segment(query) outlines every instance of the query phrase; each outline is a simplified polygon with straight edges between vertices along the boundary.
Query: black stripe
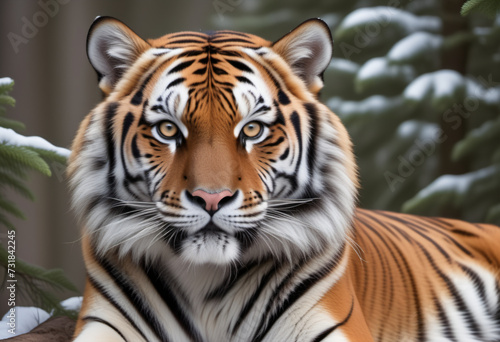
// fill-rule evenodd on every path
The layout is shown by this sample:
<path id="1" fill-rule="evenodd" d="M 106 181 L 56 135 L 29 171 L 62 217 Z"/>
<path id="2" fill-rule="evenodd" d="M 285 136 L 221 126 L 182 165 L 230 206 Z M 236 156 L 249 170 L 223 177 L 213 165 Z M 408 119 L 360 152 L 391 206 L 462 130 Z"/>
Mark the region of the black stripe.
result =
<path id="1" fill-rule="evenodd" d="M 200 68 L 194 71 L 193 74 L 198 75 L 204 75 L 206 73 L 207 69 L 207 67 L 203 67 L 201 68 Z"/>
<path id="2" fill-rule="evenodd" d="M 199 44 L 203 44 L 207 42 L 204 40 L 186 39 L 179 39 L 181 40 L 170 41 L 166 44 L 168 45 L 179 44 L 192 44 L 190 43 Z"/>
<path id="3" fill-rule="evenodd" d="M 106 165 L 107 164 L 107 160 L 103 158 L 99 157 L 92 159 L 92 166 L 93 170 L 99 170 L 103 169 Z"/>
<path id="4" fill-rule="evenodd" d="M 471 232 L 465 231 L 466 230 L 456 229 L 451 229 L 452 233 L 465 236 L 468 237 L 478 237 L 478 235 Z"/>
<path id="5" fill-rule="evenodd" d="M 250 85 L 254 86 L 254 84 L 247 78 L 243 76 L 236 76 L 236 78 L 239 82 L 244 83 L 250 84 Z"/>
<path id="6" fill-rule="evenodd" d="M 237 320 L 232 330 L 232 336 L 234 336 L 246 317 L 247 317 L 253 307 L 257 302 L 257 300 L 260 296 L 264 289 L 269 286 L 269 282 L 276 274 L 278 270 L 279 266 L 275 265 L 260 279 L 259 286 L 255 290 L 248 300 L 242 308 L 240 312 Z"/>
<path id="7" fill-rule="evenodd" d="M 365 237 L 369 240 L 369 244 L 366 246 L 369 248 L 374 249 L 378 256 L 376 260 L 380 262 L 381 260 L 381 255 L 380 251 L 377 247 L 378 244 L 374 241 L 374 237 L 373 237 L 369 235 L 367 233 Z M 368 277 L 372 273 L 368 273 L 368 269 L 365 267 L 363 267 L 363 271 L 364 277 L 363 275 L 364 284 L 362 292 L 360 298 L 366 298 L 366 294 L 368 290 L 368 286 L 366 286 L 369 281 Z M 371 301 L 372 306 L 373 306 L 375 302 Z M 382 266 L 383 270 L 383 272 L 385 271 L 384 266 Z M 402 273 L 401 269 L 399 268 L 400 273 Z M 375 273 L 373 277 L 375 281 Z M 372 283 L 377 283 L 374 281 L 372 281 Z M 395 259 L 394 255 L 393 254 L 393 259 Z M 381 237 L 377 235 L 379 238 Z M 382 273 L 385 274 L 387 273 Z"/>
<path id="8" fill-rule="evenodd" d="M 107 177 L 108 193 L 108 197 L 112 198 L 116 198 L 116 189 L 115 168 L 116 162 L 114 136 L 114 119 L 117 113 L 118 103 L 115 102 L 108 105 L 104 122 L 104 128 L 106 139 L 106 146 L 108 161 L 108 172 Z"/>
<path id="9" fill-rule="evenodd" d="M 99 265 L 103 268 L 111 279 L 113 279 L 115 285 L 120 288 L 120 289 L 137 311 L 138 315 L 143 318 L 145 322 L 154 333 L 159 340 L 164 341 L 169 341 L 168 335 L 164 329 L 163 323 L 158 320 L 158 318 L 150 308 L 150 304 L 146 302 L 137 288 L 137 284 L 133 283 L 130 279 L 120 272 L 117 267 L 104 258 L 100 258 L 94 255 L 94 258 Z"/>
<path id="10" fill-rule="evenodd" d="M 139 89 L 134 95 L 130 102 L 132 105 L 136 105 L 136 106 L 141 104 L 143 100 L 143 93 L 145 88 L 151 79 L 154 73 L 154 72 L 155 71 L 151 72 L 141 85 Z"/>
<path id="11" fill-rule="evenodd" d="M 216 53 L 213 51 L 209 51 L 209 61 L 211 65 L 214 65 L 220 62 L 221 62 L 221 60 L 212 56 L 211 53 Z"/>
<path id="12" fill-rule="evenodd" d="M 178 33 L 170 35 L 169 36 L 170 39 L 174 38 L 183 37 L 195 37 L 205 39 L 209 38 L 208 37 L 206 34 L 202 33 L 186 32 L 182 32 L 184 33 Z"/>
<path id="13" fill-rule="evenodd" d="M 404 257 L 399 249 L 396 250 L 400 256 L 409 278 L 415 304 L 414 307 L 416 309 L 417 329 L 417 341 L 426 341 L 426 333 L 423 315 L 421 305 L 420 295 L 419 294 L 417 285 L 415 280 L 415 276 L 412 272 L 412 270 L 408 262 Z"/>
<path id="14" fill-rule="evenodd" d="M 267 147 L 273 147 L 281 144 L 285 140 L 283 136 L 282 136 L 278 138 L 275 142 L 266 144 L 267 145 L 260 146 L 264 148 Z"/>
<path id="15" fill-rule="evenodd" d="M 335 330 L 348 322 L 353 312 L 354 304 L 354 299 L 352 299 L 352 302 L 350 310 L 348 314 L 344 320 L 329 328 L 325 330 L 316 337 L 312 342 L 320 342 L 330 334 L 335 331 Z"/>
<path id="16" fill-rule="evenodd" d="M 243 56 L 239 53 L 235 51 L 229 51 L 222 50 L 218 51 L 218 54 L 225 56 L 240 57 L 242 57 Z"/>
<path id="17" fill-rule="evenodd" d="M 223 100 L 224 98 L 224 103 L 225 101 L 228 107 L 229 107 L 230 113 L 233 117 L 236 113 L 236 108 L 234 106 L 233 102 L 230 101 L 225 94 L 221 91 L 219 93 L 220 98 L 221 96 Z M 231 93 L 232 95 L 232 92 Z"/>
<path id="18" fill-rule="evenodd" d="M 278 92 L 278 97 L 279 103 L 283 105 L 287 105 L 290 104 L 290 100 L 286 93 L 281 90 L 283 89 L 279 89 Z"/>
<path id="19" fill-rule="evenodd" d="M 87 274 L 87 278 L 92 287 L 98 292 L 113 306 L 117 309 L 120 313 L 138 333 L 142 336 L 144 340 L 148 340 L 146 336 L 143 331 L 139 328 L 135 322 L 129 315 L 108 293 L 103 286 L 98 283 L 92 276 L 88 275 Z"/>
<path id="20" fill-rule="evenodd" d="M 246 72 L 253 73 L 253 72 L 247 65 L 242 62 L 241 62 L 234 60 L 227 59 L 227 62 L 233 66 L 234 67 L 244 72 Z"/>
<path id="21" fill-rule="evenodd" d="M 425 227 L 436 232 L 437 233 L 443 236 L 470 257 L 473 258 L 476 256 L 461 244 L 450 234 L 448 230 L 443 229 L 442 225 L 446 225 L 444 221 L 438 220 L 442 226 L 438 225 L 438 226 L 430 224 L 427 222 L 426 218 L 422 218 L 415 216 L 407 215 L 406 217 L 410 218 L 417 222 L 414 226 L 421 229 Z"/>
<path id="22" fill-rule="evenodd" d="M 227 72 L 223 69 L 213 66 L 211 68 L 213 72 L 217 75 L 226 75 L 229 73 Z"/>
<path id="23" fill-rule="evenodd" d="M 257 113 L 263 112 L 267 112 L 271 110 L 271 108 L 269 106 L 263 105 L 261 106 L 254 111 L 253 114 L 254 116 Z M 273 124 L 275 124 L 274 122 Z"/>
<path id="24" fill-rule="evenodd" d="M 223 43 L 229 43 L 227 42 L 234 43 L 246 43 L 251 45 L 255 45 L 256 44 L 248 40 L 236 38 L 227 38 L 225 39 L 219 39 L 211 40 L 212 43 L 220 44 Z"/>
<path id="25" fill-rule="evenodd" d="M 484 307 L 488 307 L 488 301 L 486 293 L 485 285 L 480 276 L 474 271 L 470 268 L 464 265 L 459 263 L 459 265 L 466 274 L 470 277 L 474 284 L 476 289 L 478 292 L 480 296 L 483 303 Z"/>
<path id="26" fill-rule="evenodd" d="M 451 257 L 436 241 L 429 237 L 429 234 L 424 233 L 420 231 L 423 227 L 418 224 L 412 222 L 404 219 L 405 218 L 395 215 L 391 215 L 390 213 L 379 211 L 378 213 L 389 218 L 396 222 L 401 224 L 405 227 L 411 228 L 417 234 L 428 241 L 435 246 L 438 251 L 446 258 L 448 262 L 451 262 Z M 398 227 L 397 229 L 403 234 L 403 230 Z M 411 243 L 414 239 L 407 240 Z M 420 224 L 424 222 L 419 221 Z M 382 223 L 379 224 L 383 225 Z M 448 236 L 448 234 L 445 235 Z"/>
<path id="27" fill-rule="evenodd" d="M 281 86 L 277 79 L 274 76 L 271 70 L 266 66 L 262 64 L 261 63 L 261 67 L 266 71 L 266 73 L 270 79 L 271 78 L 272 81 L 276 88 L 279 89 L 281 88 Z"/>
<path id="28" fill-rule="evenodd" d="M 194 60 L 189 60 L 191 61 L 188 61 L 180 63 L 170 70 L 169 70 L 168 74 L 170 74 L 174 73 L 179 72 L 187 68 L 193 64 Z"/>
<path id="29" fill-rule="evenodd" d="M 229 30 L 220 30 L 216 32 L 216 36 L 215 37 L 227 35 L 235 35 L 250 38 L 248 34 L 240 32 Z"/>
<path id="30" fill-rule="evenodd" d="M 129 184 L 132 183 L 136 183 L 143 180 L 142 176 L 132 176 L 128 170 L 125 160 L 125 150 L 126 146 L 125 141 L 129 131 L 135 119 L 134 115 L 130 112 L 128 112 L 123 121 L 121 142 L 120 147 L 120 153 L 122 168 L 124 172 L 125 176 L 123 182 L 123 184 L 128 193 L 137 199 L 139 199 L 139 197 L 135 192 L 130 189 Z"/>
<path id="31" fill-rule="evenodd" d="M 120 151 L 121 153 L 122 162 L 122 166 L 128 176 L 128 173 L 127 168 L 125 164 L 124 148 L 127 135 L 134 121 L 134 117 L 133 113 L 129 112 L 128 112 L 123 120 L 122 128 L 121 145 Z"/>
<path id="32" fill-rule="evenodd" d="M 442 306 L 437 297 L 433 293 L 433 301 L 437 310 L 440 327 L 443 328 L 444 334 L 451 342 L 457 342 L 456 337 L 455 337 L 449 320 Z"/>
<path id="33" fill-rule="evenodd" d="M 311 103 L 304 104 L 304 106 L 309 116 L 310 120 L 310 128 L 309 141 L 307 155 L 308 169 L 310 178 L 312 183 L 314 172 L 314 168 L 316 160 L 317 147 L 318 127 L 318 120 L 317 111 L 315 105 Z"/>
<path id="34" fill-rule="evenodd" d="M 158 270 L 150 264 L 143 262 L 142 267 L 146 274 L 149 280 L 170 310 L 178 323 L 186 334 L 193 341 L 204 341 L 200 333 L 195 327 L 177 300 L 175 295 L 172 291 L 166 280 Z"/>
<path id="35" fill-rule="evenodd" d="M 285 119 L 283 114 L 277 102 L 275 100 L 274 103 L 273 102 L 276 112 L 276 118 L 272 125 L 277 125 L 279 124 L 285 126 Z"/>
<path id="36" fill-rule="evenodd" d="M 141 157 L 141 153 L 138 147 L 137 142 L 137 134 L 135 134 L 132 139 L 131 142 L 131 147 L 132 153 L 134 157 L 138 162 Z"/>
<path id="37" fill-rule="evenodd" d="M 369 228 L 374 234 L 378 236 L 381 241 L 387 248 L 395 261 L 397 259 L 393 251 L 397 252 L 398 255 L 403 264 L 402 266 L 398 261 L 396 264 L 401 275 L 406 274 L 410 283 L 413 294 L 414 300 L 414 307 L 416 311 L 417 321 L 417 329 L 418 341 L 425 341 L 425 333 L 423 316 L 422 311 L 420 305 L 420 300 L 417 287 L 414 276 L 404 255 L 401 251 L 399 247 L 393 239 L 389 239 L 394 248 L 392 248 L 388 245 L 387 241 L 376 228 L 369 224 L 365 222 L 365 227 Z M 364 211 L 364 215 L 376 222 L 382 227 L 386 227 L 387 225 L 378 220 L 373 214 Z M 404 266 L 405 273 L 401 267 Z"/>
<path id="38" fill-rule="evenodd" d="M 466 322 L 467 328 L 471 330 L 472 334 L 480 339 L 483 337 L 478 324 L 464 300 L 455 286 L 451 280 L 443 273 L 423 246 L 417 244 L 423 252 L 431 266 L 438 275 L 443 281 L 452 297 L 454 302 L 457 306 L 460 312 L 462 312 Z"/>
<path id="39" fill-rule="evenodd" d="M 206 296 L 207 301 L 216 299 L 221 299 L 237 284 L 240 279 L 256 266 L 261 264 L 257 262 L 252 262 L 236 269 L 230 269 L 229 275 L 226 279 L 222 284 L 222 285 L 215 289 Z"/>
<path id="40" fill-rule="evenodd" d="M 112 329 L 126 342 L 128 342 L 124 335 L 113 325 L 107 321 L 95 316 L 86 316 L 82 318 L 82 320 L 87 322 L 92 321 L 100 323 L 105 325 Z"/>
<path id="41" fill-rule="evenodd" d="M 186 79 L 182 77 L 180 77 L 169 83 L 165 89 L 166 90 L 167 90 L 172 87 L 177 85 L 185 81 Z"/>
<path id="42" fill-rule="evenodd" d="M 279 157 L 280 160 L 284 160 L 288 157 L 290 149 L 287 147 L 285 150 Z"/>
<path id="43" fill-rule="evenodd" d="M 179 58 L 184 57 L 186 57 L 197 56 L 204 53 L 204 51 L 202 50 L 190 50 L 183 52 L 178 55 Z"/>
<path id="44" fill-rule="evenodd" d="M 291 121 L 295 131 L 298 143 L 298 161 L 297 161 L 295 170 L 294 174 L 296 175 L 298 172 L 302 159 L 302 148 L 303 150 L 302 138 L 301 125 L 300 118 L 297 112 L 295 111 L 291 114 L 290 119 Z"/>
<path id="45" fill-rule="evenodd" d="M 334 270 L 340 261 L 345 249 L 345 245 L 343 245 L 335 255 L 330 262 L 316 272 L 312 274 L 307 278 L 298 283 L 285 299 L 282 300 L 280 304 L 273 313 L 271 309 L 274 302 L 269 302 L 262 318 L 259 324 L 254 337 L 251 341 L 256 342 L 262 341 L 280 317 L 299 299 L 319 281 Z M 278 300 L 282 297 L 281 291 L 283 291 L 287 283 L 291 281 L 293 276 L 297 275 L 298 270 L 302 268 L 305 263 L 304 261 L 297 263 L 296 267 L 287 275 L 274 292 L 271 298 Z M 271 313 L 270 318 L 266 317 Z"/>

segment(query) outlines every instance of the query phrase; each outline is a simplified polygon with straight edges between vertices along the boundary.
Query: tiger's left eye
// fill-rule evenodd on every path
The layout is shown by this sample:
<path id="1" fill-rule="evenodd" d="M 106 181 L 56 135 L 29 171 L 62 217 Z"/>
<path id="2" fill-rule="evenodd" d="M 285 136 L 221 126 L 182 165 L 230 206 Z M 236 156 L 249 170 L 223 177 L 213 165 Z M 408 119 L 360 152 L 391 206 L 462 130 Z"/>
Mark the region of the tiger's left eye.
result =
<path id="1" fill-rule="evenodd" d="M 160 136 L 165 139 L 171 139 L 176 137 L 179 131 L 178 127 L 173 122 L 169 121 L 161 121 L 157 126 L 157 131 Z"/>
<path id="2" fill-rule="evenodd" d="M 246 138 L 258 138 L 261 134 L 263 130 L 262 124 L 254 121 L 249 123 L 244 126 L 242 131 Z"/>

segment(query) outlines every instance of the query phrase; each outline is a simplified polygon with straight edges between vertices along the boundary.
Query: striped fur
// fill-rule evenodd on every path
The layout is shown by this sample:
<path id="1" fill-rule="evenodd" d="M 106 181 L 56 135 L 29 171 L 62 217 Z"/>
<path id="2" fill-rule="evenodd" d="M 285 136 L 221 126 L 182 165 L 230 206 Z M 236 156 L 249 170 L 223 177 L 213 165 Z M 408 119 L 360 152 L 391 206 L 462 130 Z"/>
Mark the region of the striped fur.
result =
<path id="1" fill-rule="evenodd" d="M 97 73 L 105 98 L 84 120 L 75 139 L 69 169 L 75 211 L 83 224 L 82 245 L 87 273 L 84 301 L 75 333 L 76 341 L 404 341 L 500 341 L 499 228 L 489 225 L 474 225 L 454 220 L 428 218 L 355 209 L 358 182 L 350 140 L 338 118 L 316 98 L 322 86 L 322 74 L 331 57 L 331 36 L 325 24 L 318 20 L 307 21 L 275 43 L 245 33 L 221 31 L 211 33 L 181 32 L 145 42 L 122 23 L 111 18 L 98 18 L 89 32 L 88 56 Z M 214 212 L 194 195 L 198 190 L 208 194 L 230 193 Z M 244 133 L 251 124 L 260 130 L 254 137 Z M 161 128 L 173 129 L 172 137 Z"/>

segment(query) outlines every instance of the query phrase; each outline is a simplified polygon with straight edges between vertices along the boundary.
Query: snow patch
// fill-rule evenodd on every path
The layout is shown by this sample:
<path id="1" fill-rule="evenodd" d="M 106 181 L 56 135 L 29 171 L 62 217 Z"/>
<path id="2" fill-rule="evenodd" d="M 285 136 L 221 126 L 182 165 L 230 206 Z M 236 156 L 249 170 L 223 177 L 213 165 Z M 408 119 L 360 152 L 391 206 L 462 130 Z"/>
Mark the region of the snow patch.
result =
<path id="1" fill-rule="evenodd" d="M 437 98 L 444 97 L 452 97 L 456 94 L 460 87 L 465 87 L 465 82 L 463 76 L 457 72 L 452 70 L 441 70 L 434 72 L 425 74 L 420 76 L 407 86 L 404 92 L 404 97 L 407 99 L 417 101 L 421 101 L 431 93 Z"/>
<path id="2" fill-rule="evenodd" d="M 380 78 L 395 77 L 404 79 L 408 82 L 413 79 L 415 75 L 414 70 L 411 66 L 406 65 L 402 66 L 398 65 L 390 65 L 388 61 L 385 57 L 376 57 L 378 58 L 373 58 L 368 61 L 362 66 L 357 75 L 357 80 L 362 82 L 371 79 Z"/>
<path id="3" fill-rule="evenodd" d="M 28 307 L 19 306 L 15 307 L 16 321 L 16 334 L 14 335 L 8 331 L 10 327 L 8 326 L 10 310 L 5 314 L 0 322 L 0 340 L 1 340 L 27 333 L 41 324 L 51 317 L 53 313 L 49 313 L 42 309 L 35 307 Z M 65 300 L 60 303 L 65 310 L 76 311 L 80 311 L 82 303 L 83 297 L 72 297 Z"/>
<path id="4" fill-rule="evenodd" d="M 0 127 L 0 142 L 9 145 L 30 147 L 54 152 L 63 157 L 69 158 L 71 152 L 67 149 L 55 146 L 50 143 L 44 139 L 40 137 L 36 136 L 26 137 L 15 132 L 14 130 Z"/>
<path id="5" fill-rule="evenodd" d="M 475 181 L 487 178 L 493 175 L 497 172 L 497 166 L 493 165 L 473 172 L 460 175 L 443 175 L 439 177 L 425 188 L 418 192 L 414 199 L 422 199 L 437 193 L 452 192 L 456 193 L 462 196 L 465 195 Z"/>
<path id="6" fill-rule="evenodd" d="M 415 59 L 419 55 L 430 53 L 433 53 L 441 47 L 443 40 L 441 36 L 436 35 L 425 32 L 415 32 L 396 43 L 389 52 L 387 56 L 390 61 L 401 62 Z"/>
<path id="7" fill-rule="evenodd" d="M 412 138 L 418 134 L 418 137 L 423 140 L 433 141 L 440 131 L 439 125 L 432 123 L 415 120 L 407 120 L 400 124 L 396 132 L 399 137 L 406 138 Z"/>
<path id="8" fill-rule="evenodd" d="M 373 58 L 366 62 L 361 68 L 358 73 L 357 77 L 359 80 L 363 80 L 371 78 L 379 77 L 383 75 L 387 72 L 387 67 L 388 67 L 386 59 L 383 57 L 379 57 L 377 58 Z"/>
<path id="9" fill-rule="evenodd" d="M 420 76 L 407 86 L 403 94 L 405 98 L 417 101 L 421 101 L 430 93 L 432 85 L 432 74 L 425 74 Z"/>
<path id="10" fill-rule="evenodd" d="M 0 78 L 0 86 L 9 85 L 13 83 L 15 81 L 9 77 L 2 77 L 4 78 Z"/>
<path id="11" fill-rule="evenodd" d="M 356 63 L 352 61 L 346 59 L 340 58 L 332 58 L 332 59 L 329 65 L 328 69 L 340 70 L 349 73 L 356 73 L 359 69 L 359 65 Z"/>
<path id="12" fill-rule="evenodd" d="M 463 76 L 459 73 L 455 71 L 451 70 L 440 70 L 433 73 L 434 79 L 434 95 L 437 97 L 448 97 L 453 96 L 457 88 L 464 86 L 464 80 Z"/>
<path id="13" fill-rule="evenodd" d="M 393 7 L 383 6 L 378 7 L 364 8 L 356 10 L 347 15 L 340 25 L 339 29 L 346 30 L 369 24 L 376 22 L 383 26 L 386 26 L 392 23 L 397 25 L 404 29 L 406 34 L 423 30 L 436 32 L 440 30 L 441 26 L 441 20 L 437 17 L 423 16 L 419 17 L 408 12 Z"/>
<path id="14" fill-rule="evenodd" d="M 82 304 L 83 298 L 82 296 L 78 296 L 76 297 L 72 297 L 65 300 L 60 303 L 62 307 L 66 310 L 73 311 L 80 311 Z"/>
<path id="15" fill-rule="evenodd" d="M 500 87 L 486 87 L 474 78 L 466 78 L 466 96 L 471 98 L 475 98 L 479 99 L 483 101 L 487 104 L 492 106 L 496 106 L 500 101 Z M 483 80 L 485 82 L 489 81 Z"/>
<path id="16" fill-rule="evenodd" d="M 9 321 L 9 317 L 10 311 L 5 314 L 0 322 L 0 339 L 5 339 L 19 335 L 24 334 L 30 331 L 45 321 L 50 318 L 50 314 L 42 309 L 34 307 L 24 307 L 17 306 L 15 309 L 15 315 L 16 319 L 15 326 L 15 335 L 8 331 L 10 327 L 8 326 Z"/>
<path id="17" fill-rule="evenodd" d="M 344 120 L 353 120 L 357 118 L 365 119 L 367 116 L 391 115 L 394 111 L 402 105 L 403 99 L 400 97 L 387 97 L 380 95 L 373 95 L 361 101 L 344 101 L 338 97 L 334 97 L 327 101 L 327 105 L 337 114 Z"/>

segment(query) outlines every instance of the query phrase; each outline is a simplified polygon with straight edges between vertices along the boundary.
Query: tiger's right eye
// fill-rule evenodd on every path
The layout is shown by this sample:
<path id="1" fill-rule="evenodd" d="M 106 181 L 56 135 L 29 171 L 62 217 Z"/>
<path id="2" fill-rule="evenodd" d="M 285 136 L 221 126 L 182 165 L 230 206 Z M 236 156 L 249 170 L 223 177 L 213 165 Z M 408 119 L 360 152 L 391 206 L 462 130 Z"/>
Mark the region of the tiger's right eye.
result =
<path id="1" fill-rule="evenodd" d="M 173 139 L 177 137 L 179 130 L 177 126 L 177 125 L 170 121 L 165 120 L 161 122 L 156 125 L 156 129 L 159 136 L 164 139 Z"/>
<path id="2" fill-rule="evenodd" d="M 258 123 L 260 122 L 253 121 L 244 126 L 242 132 L 244 134 L 245 138 L 254 139 L 259 138 L 263 130 L 262 124 Z"/>

